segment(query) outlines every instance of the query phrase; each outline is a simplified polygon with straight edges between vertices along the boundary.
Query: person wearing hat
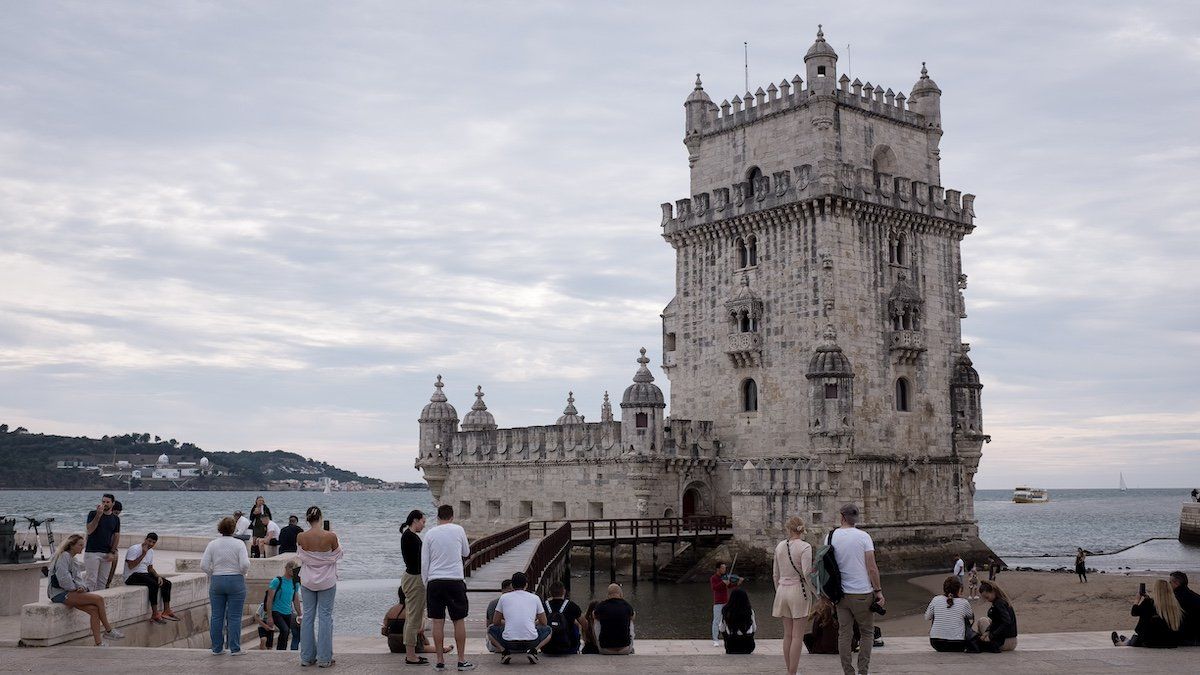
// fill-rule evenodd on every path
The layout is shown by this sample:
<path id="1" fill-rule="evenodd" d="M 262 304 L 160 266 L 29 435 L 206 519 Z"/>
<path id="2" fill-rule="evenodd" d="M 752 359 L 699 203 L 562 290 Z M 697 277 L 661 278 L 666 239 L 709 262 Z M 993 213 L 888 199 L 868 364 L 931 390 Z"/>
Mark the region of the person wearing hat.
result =
<path id="1" fill-rule="evenodd" d="M 856 623 L 863 636 L 872 636 L 874 628 L 874 611 L 881 611 L 886 601 L 881 586 L 879 570 L 875 558 L 873 541 L 868 533 L 856 527 L 860 517 L 858 505 L 847 503 L 840 508 L 841 524 L 832 534 L 831 541 L 841 578 L 843 597 L 836 603 L 839 626 L 838 644 L 842 667 L 845 675 L 868 674 L 872 640 L 861 640 L 856 672 L 853 662 L 852 642 Z"/>

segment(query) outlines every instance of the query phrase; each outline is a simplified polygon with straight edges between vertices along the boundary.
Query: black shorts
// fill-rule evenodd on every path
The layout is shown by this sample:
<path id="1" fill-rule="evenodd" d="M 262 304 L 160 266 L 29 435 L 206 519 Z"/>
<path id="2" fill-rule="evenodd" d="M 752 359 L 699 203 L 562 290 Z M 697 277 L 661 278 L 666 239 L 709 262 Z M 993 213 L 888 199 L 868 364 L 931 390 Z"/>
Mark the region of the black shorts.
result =
<path id="1" fill-rule="evenodd" d="M 434 579 L 429 581 L 426 590 L 427 617 L 431 619 L 445 619 L 448 611 L 450 620 L 455 621 L 465 619 L 468 613 L 468 602 L 466 585 L 463 580 L 451 579 Z"/>

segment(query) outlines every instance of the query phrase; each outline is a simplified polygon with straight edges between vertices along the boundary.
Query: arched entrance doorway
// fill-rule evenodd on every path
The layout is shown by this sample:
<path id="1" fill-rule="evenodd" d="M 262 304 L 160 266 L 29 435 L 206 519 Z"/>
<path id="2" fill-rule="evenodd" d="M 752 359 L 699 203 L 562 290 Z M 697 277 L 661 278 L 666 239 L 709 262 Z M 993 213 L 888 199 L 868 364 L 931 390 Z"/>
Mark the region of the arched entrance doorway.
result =
<path id="1" fill-rule="evenodd" d="M 685 488 L 682 497 L 681 512 L 681 516 L 685 519 L 708 514 L 708 510 L 703 497 L 703 486 L 699 484 L 692 484 Z"/>

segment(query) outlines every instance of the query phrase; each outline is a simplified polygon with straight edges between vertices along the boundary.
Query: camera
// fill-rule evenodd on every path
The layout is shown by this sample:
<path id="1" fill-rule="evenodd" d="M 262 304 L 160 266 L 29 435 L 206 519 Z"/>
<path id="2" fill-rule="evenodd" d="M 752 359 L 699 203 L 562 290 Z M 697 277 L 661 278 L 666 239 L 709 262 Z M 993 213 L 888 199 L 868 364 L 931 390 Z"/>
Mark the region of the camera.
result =
<path id="1" fill-rule="evenodd" d="M 877 614 L 881 616 L 885 615 L 887 610 L 881 606 L 879 604 L 877 601 L 873 601 L 868 610 Z"/>

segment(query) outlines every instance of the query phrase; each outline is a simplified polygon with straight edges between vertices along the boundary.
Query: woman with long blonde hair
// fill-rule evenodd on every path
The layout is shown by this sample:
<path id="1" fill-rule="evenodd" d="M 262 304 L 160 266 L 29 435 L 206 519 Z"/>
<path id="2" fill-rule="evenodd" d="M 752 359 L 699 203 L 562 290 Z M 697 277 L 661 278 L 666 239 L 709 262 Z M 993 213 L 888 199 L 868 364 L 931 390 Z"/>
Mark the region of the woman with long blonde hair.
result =
<path id="1" fill-rule="evenodd" d="M 1130 614 L 1139 618 L 1134 633 L 1127 638 L 1113 631 L 1111 635 L 1114 645 L 1157 648 L 1166 647 L 1178 647 L 1180 640 L 1180 627 L 1182 623 L 1183 611 L 1177 600 L 1169 583 L 1165 580 L 1159 578 L 1151 586 L 1149 595 L 1138 594 L 1134 599 Z"/>
<path id="2" fill-rule="evenodd" d="M 122 639 L 126 636 L 118 629 L 114 629 L 108 621 L 104 600 L 101 596 L 91 592 L 84 583 L 81 567 L 75 557 L 83 551 L 85 539 L 82 535 L 74 534 L 66 538 L 50 561 L 50 579 L 47 590 L 47 594 L 51 602 L 62 604 L 89 614 L 91 629 L 96 646 L 106 646 L 105 639 Z"/>
<path id="3" fill-rule="evenodd" d="M 799 668 L 799 661 L 802 651 L 805 627 L 811 606 L 811 592 L 808 579 L 813 570 L 811 545 L 804 540 L 805 524 L 801 518 L 794 516 L 785 521 L 786 538 L 776 546 L 773 563 L 773 575 L 776 591 L 772 615 L 782 619 L 784 627 L 784 643 L 783 648 L 788 675 L 795 675 Z"/>

